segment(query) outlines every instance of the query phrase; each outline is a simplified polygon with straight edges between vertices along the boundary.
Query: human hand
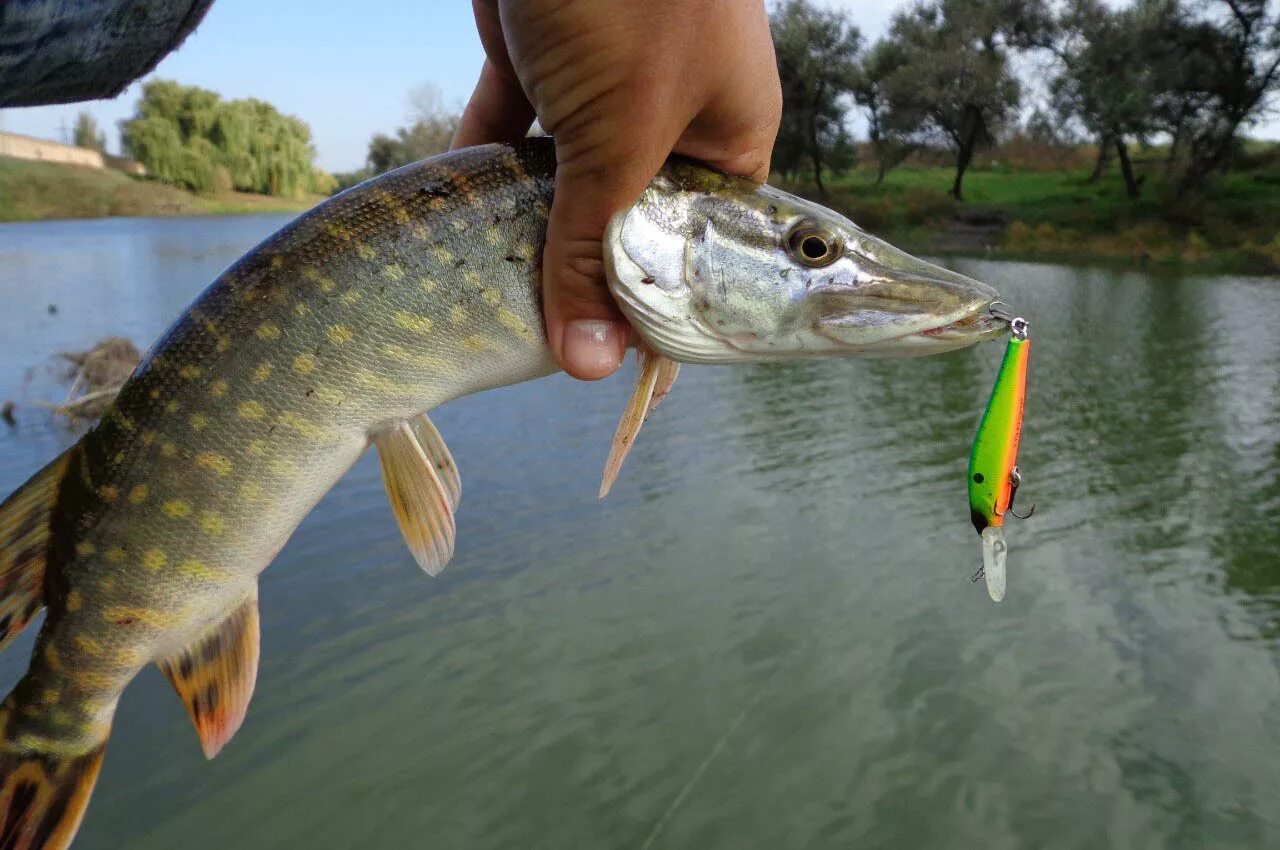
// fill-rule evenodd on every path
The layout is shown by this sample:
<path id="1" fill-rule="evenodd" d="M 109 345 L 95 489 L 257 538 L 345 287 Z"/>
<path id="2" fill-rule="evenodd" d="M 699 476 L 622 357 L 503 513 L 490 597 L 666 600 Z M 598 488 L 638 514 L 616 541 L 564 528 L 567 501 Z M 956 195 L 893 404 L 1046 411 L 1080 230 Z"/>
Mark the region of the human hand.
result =
<path id="1" fill-rule="evenodd" d="M 781 93 L 766 12 L 760 0 L 472 0 L 477 26 L 487 57 L 452 144 L 456 147 L 524 138 L 534 118 L 556 139 L 558 170 L 544 253 L 543 300 L 549 345 L 564 371 L 586 381 L 606 377 L 619 368 L 630 332 L 605 286 L 601 242 L 609 217 L 635 201 L 673 151 L 698 159 L 720 170 L 765 180 L 781 113 Z"/>

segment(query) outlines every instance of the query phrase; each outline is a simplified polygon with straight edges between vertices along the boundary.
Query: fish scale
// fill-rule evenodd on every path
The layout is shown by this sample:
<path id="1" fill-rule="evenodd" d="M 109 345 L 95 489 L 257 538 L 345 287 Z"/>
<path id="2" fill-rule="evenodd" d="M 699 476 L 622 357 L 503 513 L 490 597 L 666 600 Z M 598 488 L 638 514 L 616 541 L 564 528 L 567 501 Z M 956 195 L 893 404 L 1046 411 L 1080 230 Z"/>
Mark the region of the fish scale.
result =
<path id="1" fill-rule="evenodd" d="M 43 606 L 48 610 L 27 673 L 0 707 L 0 848 L 64 848 L 75 833 L 100 766 L 119 694 L 143 666 L 156 662 L 178 691 L 210 758 L 226 744 L 244 719 L 256 677 L 258 653 L 257 579 L 307 513 L 371 444 L 377 448 L 390 501 L 410 551 L 424 571 L 438 573 L 452 556 L 461 483 L 448 449 L 424 413 L 449 399 L 550 374 L 557 368 L 546 344 L 541 315 L 540 261 L 555 175 L 555 145 L 545 139 L 470 149 L 410 165 L 349 190 L 305 214 L 253 249 L 212 283 L 151 349 L 98 425 L 0 506 L 0 647 Z M 662 221 L 651 234 L 642 219 L 621 227 L 641 235 L 626 245 L 605 242 L 611 287 L 644 339 L 645 369 L 617 434 L 606 477 L 606 490 L 641 424 L 674 382 L 681 357 L 728 363 L 769 358 L 775 351 L 743 349 L 744 339 L 772 346 L 807 339 L 812 356 L 861 355 L 855 298 L 829 294 L 850 263 L 875 262 L 880 278 L 917 297 L 900 312 L 902 346 L 918 354 L 950 349 L 991 337 L 992 330 L 971 319 L 995 294 L 980 284 L 909 258 L 818 206 L 674 159 L 632 210 Z M 883 349 L 887 310 L 872 291 L 865 326 Z M 715 310 L 725 298 L 734 308 L 734 338 L 717 336 Z M 684 268 L 715 270 L 715 292 L 700 292 Z M 883 273 L 886 258 L 902 265 L 902 281 Z M 637 246 L 671 254 L 650 260 L 630 252 Z M 795 228 L 802 227 L 809 255 L 797 254 Z M 812 239 L 829 240 L 818 269 Z M 757 330 L 743 324 L 763 317 L 770 324 Z"/>

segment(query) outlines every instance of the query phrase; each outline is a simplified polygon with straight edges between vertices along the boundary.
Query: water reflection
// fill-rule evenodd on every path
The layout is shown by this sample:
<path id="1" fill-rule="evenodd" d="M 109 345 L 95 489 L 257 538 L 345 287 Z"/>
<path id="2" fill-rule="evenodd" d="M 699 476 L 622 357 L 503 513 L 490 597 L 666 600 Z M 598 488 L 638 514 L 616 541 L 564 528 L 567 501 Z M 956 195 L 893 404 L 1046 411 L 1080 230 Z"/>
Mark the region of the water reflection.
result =
<path id="1" fill-rule="evenodd" d="M 1275 707 L 1280 704 L 1280 290 L 1275 283 L 965 261 L 960 270 L 991 282 L 1034 324 L 1031 378 L 1021 461 L 1037 516 L 1010 528 L 1010 598 L 997 608 L 969 580 L 979 552 L 965 509 L 964 471 L 973 431 L 1001 357 L 1000 344 L 923 360 L 685 369 L 670 400 L 645 428 L 609 501 L 594 499 L 604 456 L 633 375 L 592 386 L 559 378 L 458 401 L 434 414 L 465 478 L 457 558 L 441 580 L 426 581 L 402 547 L 372 458 L 365 457 L 306 522 L 262 580 L 263 666 L 247 724 L 216 762 L 205 764 L 167 684 L 150 670 L 125 694 L 101 781 L 78 848 L 415 846 L 652 847 L 1267 847 L 1280 845 L 1280 772 Z M 83 347 L 109 332 L 149 341 L 222 265 L 280 223 L 277 218 L 188 221 L 86 222 L 0 227 L 0 395 L 20 395 L 23 372 L 58 350 Z M 0 491 L 16 485 L 70 440 L 24 407 L 18 430 L 0 429 Z M 0 657 L 0 691 L 21 672 L 27 635 Z M 41 369 L 25 400 L 59 391 Z"/>

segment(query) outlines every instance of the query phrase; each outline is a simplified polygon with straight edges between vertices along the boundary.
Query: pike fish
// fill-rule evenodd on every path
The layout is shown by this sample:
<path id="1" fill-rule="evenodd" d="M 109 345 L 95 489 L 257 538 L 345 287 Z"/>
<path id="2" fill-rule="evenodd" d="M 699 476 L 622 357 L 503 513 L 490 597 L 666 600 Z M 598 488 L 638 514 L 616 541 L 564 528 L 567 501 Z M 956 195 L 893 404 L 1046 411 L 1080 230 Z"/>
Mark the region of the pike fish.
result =
<path id="1" fill-rule="evenodd" d="M 411 552 L 424 571 L 437 574 L 452 556 L 461 479 L 449 451 L 424 412 L 456 397 L 547 375 L 557 368 L 545 342 L 540 305 L 541 254 L 556 170 L 554 144 L 544 139 L 457 151 L 388 173 L 330 199 L 269 237 L 217 278 L 155 344 L 98 425 L 0 505 L 0 647 L 45 611 L 28 670 L 0 706 L 0 848 L 22 850 L 66 847 L 76 832 L 95 782 L 120 694 L 145 665 L 157 663 L 185 705 L 206 755 L 213 758 L 241 726 L 254 688 L 259 654 L 258 578 L 305 516 L 370 445 L 376 446 L 389 499 Z M 792 358 L 932 354 L 1000 336 L 1005 325 L 987 317 L 992 288 L 903 254 L 824 207 L 674 158 L 635 204 L 612 220 L 602 249 L 611 291 L 642 338 L 641 376 L 614 443 L 605 489 L 645 417 L 672 385 L 679 363 L 738 363 Z"/>

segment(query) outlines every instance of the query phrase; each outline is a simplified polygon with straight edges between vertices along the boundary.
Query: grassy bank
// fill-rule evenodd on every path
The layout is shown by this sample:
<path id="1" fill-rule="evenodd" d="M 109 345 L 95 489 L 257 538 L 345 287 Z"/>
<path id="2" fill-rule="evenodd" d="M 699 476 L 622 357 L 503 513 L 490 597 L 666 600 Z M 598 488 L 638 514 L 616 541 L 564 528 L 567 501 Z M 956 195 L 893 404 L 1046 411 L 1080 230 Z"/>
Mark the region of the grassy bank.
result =
<path id="1" fill-rule="evenodd" d="M 116 216 L 157 216 L 301 211 L 319 202 L 322 197 L 282 198 L 235 192 L 197 195 L 153 181 L 136 178 L 113 170 L 100 170 L 0 157 L 0 222 Z"/>
<path id="2" fill-rule="evenodd" d="M 1203 200 L 1191 207 L 1175 205 L 1156 168 L 1149 168 L 1141 199 L 1128 200 L 1119 174 L 1108 175 L 1098 185 L 1089 185 L 1086 171 L 1009 171 L 994 169 L 971 171 L 965 178 L 965 202 L 957 203 L 946 194 L 954 174 L 948 167 L 903 167 L 890 173 L 883 184 L 876 187 L 873 173 L 860 171 L 830 181 L 828 203 L 849 215 L 857 224 L 911 251 L 1061 261 L 1100 261 L 1137 265 L 1164 265 L 1253 273 L 1280 273 L 1280 170 L 1265 169 L 1231 174 L 1222 179 Z M 795 188 L 812 198 L 813 192 L 802 185 Z"/>

